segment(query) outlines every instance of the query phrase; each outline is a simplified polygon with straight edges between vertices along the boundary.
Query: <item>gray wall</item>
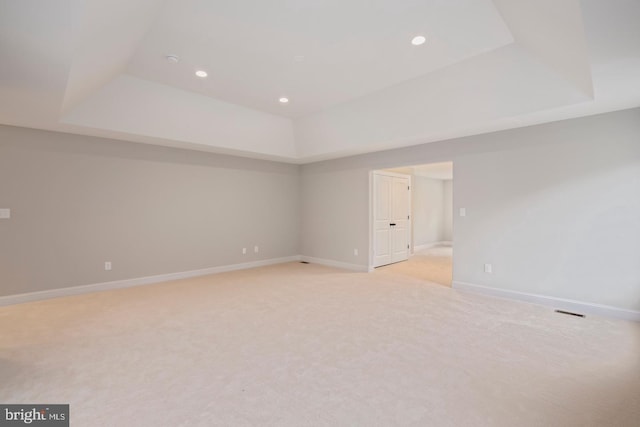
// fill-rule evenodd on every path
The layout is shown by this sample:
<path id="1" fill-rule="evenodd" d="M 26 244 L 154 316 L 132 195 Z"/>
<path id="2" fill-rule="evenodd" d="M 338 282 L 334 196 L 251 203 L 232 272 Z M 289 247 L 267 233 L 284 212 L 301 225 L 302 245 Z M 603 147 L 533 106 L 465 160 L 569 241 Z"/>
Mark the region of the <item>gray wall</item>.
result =
<path id="1" fill-rule="evenodd" d="M 0 208 L 11 208 L 12 219 L 0 221 L 0 296 L 220 266 L 299 254 L 299 166 L 110 140 L 12 127 L 0 126 Z M 104 261 L 113 262 L 113 271 L 104 271 Z M 254 255 L 252 247 L 259 244 L 260 252 Z M 248 255 L 240 254 L 243 247 L 248 247 Z"/>
<path id="2" fill-rule="evenodd" d="M 445 200 L 443 180 L 433 179 L 421 176 L 413 175 L 412 180 L 413 245 L 417 246 L 439 242 L 445 240 L 451 240 L 444 238 L 445 234 L 444 202 Z"/>
<path id="3" fill-rule="evenodd" d="M 624 111 L 299 166 L 131 143 L 9 127 L 0 127 L 0 208 L 12 208 L 12 219 L 0 221 L 0 296 L 218 266 L 300 254 L 362 266 L 368 266 L 369 234 L 369 176 L 370 170 L 454 160 L 454 214 L 461 206 L 467 208 L 467 217 L 454 217 L 454 280 L 498 288 L 573 299 L 640 311 L 640 108 Z M 241 255 L 241 247 L 260 246 L 260 254 Z M 493 263 L 494 274 L 483 273 L 483 263 Z M 104 261 L 113 261 L 113 272 L 103 271 Z"/>
<path id="4" fill-rule="evenodd" d="M 339 170 L 320 174 L 308 173 L 301 175 L 301 255 L 339 261 L 364 266 L 368 266 L 369 234 L 369 177 L 367 169 L 355 169 L 353 170 Z M 359 256 L 354 255 L 353 249 L 358 249 Z"/>
<path id="5" fill-rule="evenodd" d="M 453 238 L 454 252 L 454 281 L 640 310 L 640 108 L 613 113 L 535 126 L 310 164 L 302 167 L 302 254 L 360 265 L 367 265 L 367 257 L 354 257 L 349 248 L 369 246 L 368 220 L 369 216 L 368 182 L 370 170 L 454 160 L 454 213 L 462 206 L 468 210 L 465 218 L 454 216 Z M 494 274 L 483 273 L 484 263 L 493 263 Z"/>

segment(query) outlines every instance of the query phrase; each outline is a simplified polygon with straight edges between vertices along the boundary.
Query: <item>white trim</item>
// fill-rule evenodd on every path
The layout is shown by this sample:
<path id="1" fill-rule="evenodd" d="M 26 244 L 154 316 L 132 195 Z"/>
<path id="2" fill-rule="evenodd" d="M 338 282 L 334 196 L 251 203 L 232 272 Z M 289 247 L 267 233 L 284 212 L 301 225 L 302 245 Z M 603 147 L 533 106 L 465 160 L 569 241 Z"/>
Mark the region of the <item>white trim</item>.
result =
<path id="1" fill-rule="evenodd" d="M 454 281 L 451 286 L 457 290 L 477 293 L 485 295 L 528 302 L 552 307 L 582 314 L 588 314 L 621 319 L 635 321 L 640 321 L 640 311 L 629 310 L 610 306 L 555 297 L 526 293 L 517 291 L 493 288 L 485 286 L 462 282 Z"/>
<path id="2" fill-rule="evenodd" d="M 439 242 L 435 242 L 419 245 L 414 246 L 414 252 L 439 246 L 452 246 L 452 242 L 450 241 L 437 241 Z"/>
<path id="3" fill-rule="evenodd" d="M 144 285 L 220 273 L 296 261 L 300 261 L 300 255 L 287 257 L 270 259 L 215 267 L 189 271 L 136 278 L 71 287 L 6 296 L 0 297 L 0 306 L 5 306 L 48 299 L 89 293 Z"/>
<path id="4" fill-rule="evenodd" d="M 384 175 L 393 177 L 404 178 L 411 178 L 413 174 L 409 174 L 393 172 L 383 169 L 378 169 L 371 172 L 376 173 L 380 175 Z"/>
<path id="5" fill-rule="evenodd" d="M 351 264 L 333 260 L 311 257 L 302 255 L 300 258 L 301 261 L 318 264 L 331 267 L 349 270 L 361 272 L 369 272 L 369 267 L 364 265 Z"/>

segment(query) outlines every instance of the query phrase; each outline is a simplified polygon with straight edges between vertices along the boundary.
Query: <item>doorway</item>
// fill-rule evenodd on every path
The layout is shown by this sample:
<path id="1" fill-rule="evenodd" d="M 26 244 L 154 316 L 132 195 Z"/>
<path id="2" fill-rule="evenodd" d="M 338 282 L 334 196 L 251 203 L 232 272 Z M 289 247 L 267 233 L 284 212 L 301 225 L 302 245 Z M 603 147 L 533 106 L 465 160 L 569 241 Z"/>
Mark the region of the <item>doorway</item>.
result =
<path id="1" fill-rule="evenodd" d="M 409 226 L 411 230 L 409 238 L 409 252 L 407 262 L 373 265 L 377 270 L 386 274 L 399 274 L 412 277 L 446 286 L 451 286 L 453 271 L 453 162 L 444 162 L 442 163 L 425 164 L 408 167 L 389 169 L 374 172 L 372 178 L 374 182 L 375 173 L 381 172 L 391 174 L 397 174 L 408 178 L 411 186 L 410 200 Z M 376 243 L 376 233 L 372 230 L 372 242 Z M 372 221 L 372 228 L 376 228 L 376 221 Z M 372 252 L 376 253 L 378 248 L 374 247 Z"/>

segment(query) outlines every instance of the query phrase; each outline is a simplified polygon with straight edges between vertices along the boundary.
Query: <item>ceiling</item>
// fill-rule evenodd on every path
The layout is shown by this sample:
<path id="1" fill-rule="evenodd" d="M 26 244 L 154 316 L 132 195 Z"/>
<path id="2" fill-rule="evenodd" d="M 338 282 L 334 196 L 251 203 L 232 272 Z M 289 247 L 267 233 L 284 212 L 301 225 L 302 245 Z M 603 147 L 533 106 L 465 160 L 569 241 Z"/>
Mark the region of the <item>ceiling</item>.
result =
<path id="1" fill-rule="evenodd" d="M 640 106 L 640 0 L 408 0 L 400 2 L 392 0 L 286 0 L 275 2 L 248 0 L 59 0 L 55 2 L 0 0 L 0 123 L 297 163 L 315 161 Z M 424 35 L 428 41 L 419 47 L 410 44 L 415 35 Z M 195 77 L 195 70 L 206 70 L 208 78 Z M 177 55 L 179 62 L 167 61 L 167 55 Z M 288 104 L 279 103 L 278 98 L 288 97 Z"/>
<path id="2" fill-rule="evenodd" d="M 126 71 L 134 76 L 275 114 L 294 118 L 315 112 L 419 76 L 513 42 L 511 34 L 490 0 L 426 1 L 308 1 L 292 0 L 276 2 L 250 1 L 168 0 L 131 58 Z M 419 50 L 408 42 L 417 34 L 427 34 L 430 42 Z M 167 53 L 176 53 L 182 61 L 170 67 L 164 58 Z M 193 78 L 194 69 L 205 69 L 211 74 L 207 80 Z M 278 102 L 279 96 L 287 96 L 292 101 L 285 107 Z M 465 28 L 475 37 L 469 38 L 459 32 L 458 28 Z"/>

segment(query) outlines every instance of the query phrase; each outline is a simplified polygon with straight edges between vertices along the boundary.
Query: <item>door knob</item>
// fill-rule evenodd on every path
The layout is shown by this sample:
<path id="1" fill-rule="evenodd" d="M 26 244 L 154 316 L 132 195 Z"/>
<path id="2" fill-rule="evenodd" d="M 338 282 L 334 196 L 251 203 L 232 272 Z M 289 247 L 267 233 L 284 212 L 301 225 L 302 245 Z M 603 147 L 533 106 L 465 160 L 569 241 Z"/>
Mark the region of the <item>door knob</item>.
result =
<path id="1" fill-rule="evenodd" d="M 390 226 L 396 226 L 396 223 L 390 223 Z"/>

